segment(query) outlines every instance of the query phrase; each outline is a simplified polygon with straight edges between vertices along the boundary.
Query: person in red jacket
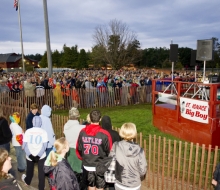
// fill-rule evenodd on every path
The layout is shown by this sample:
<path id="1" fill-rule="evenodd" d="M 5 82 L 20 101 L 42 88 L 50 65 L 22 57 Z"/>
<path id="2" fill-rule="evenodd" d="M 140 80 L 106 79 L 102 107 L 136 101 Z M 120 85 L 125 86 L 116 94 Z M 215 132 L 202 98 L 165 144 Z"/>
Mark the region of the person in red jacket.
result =
<path id="1" fill-rule="evenodd" d="M 76 154 L 78 158 L 82 160 L 83 174 L 84 179 L 83 179 L 88 187 L 88 190 L 95 190 L 96 188 L 102 190 L 105 186 L 105 181 L 103 177 L 97 175 L 96 172 L 96 166 L 98 162 L 108 156 L 112 146 L 112 140 L 110 135 L 109 132 L 101 128 L 102 127 L 98 124 L 101 118 L 101 114 L 99 110 L 92 110 L 90 113 L 90 117 L 91 123 L 81 130 L 78 139 L 76 146 Z"/>

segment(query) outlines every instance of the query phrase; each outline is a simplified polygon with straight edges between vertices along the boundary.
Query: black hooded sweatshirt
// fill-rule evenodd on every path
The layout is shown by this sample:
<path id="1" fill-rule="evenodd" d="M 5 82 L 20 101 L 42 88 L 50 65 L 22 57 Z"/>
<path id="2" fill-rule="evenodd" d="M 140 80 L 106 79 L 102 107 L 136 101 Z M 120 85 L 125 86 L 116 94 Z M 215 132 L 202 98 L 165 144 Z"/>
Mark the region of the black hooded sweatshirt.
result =
<path id="1" fill-rule="evenodd" d="M 110 135 L 112 138 L 112 143 L 116 142 L 121 141 L 121 139 L 117 131 L 112 130 L 112 125 L 111 120 L 109 116 L 103 116 L 101 122 L 102 128 L 108 131 Z"/>

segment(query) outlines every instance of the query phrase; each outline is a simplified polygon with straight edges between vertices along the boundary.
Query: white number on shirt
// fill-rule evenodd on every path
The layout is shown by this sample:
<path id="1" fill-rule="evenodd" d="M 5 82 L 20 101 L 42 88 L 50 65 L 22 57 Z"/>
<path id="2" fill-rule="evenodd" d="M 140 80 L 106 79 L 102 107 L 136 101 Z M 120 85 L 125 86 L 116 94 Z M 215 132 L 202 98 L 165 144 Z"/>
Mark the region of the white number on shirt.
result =
<path id="1" fill-rule="evenodd" d="M 29 143 L 32 144 L 41 144 L 42 142 L 42 137 L 39 135 L 36 136 L 32 135 L 31 134 Z"/>
<path id="2" fill-rule="evenodd" d="M 91 149 L 91 153 L 94 155 L 98 155 L 98 146 L 97 145 L 85 144 L 84 145 L 84 149 L 85 147 L 84 154 L 89 154 L 90 149 Z"/>

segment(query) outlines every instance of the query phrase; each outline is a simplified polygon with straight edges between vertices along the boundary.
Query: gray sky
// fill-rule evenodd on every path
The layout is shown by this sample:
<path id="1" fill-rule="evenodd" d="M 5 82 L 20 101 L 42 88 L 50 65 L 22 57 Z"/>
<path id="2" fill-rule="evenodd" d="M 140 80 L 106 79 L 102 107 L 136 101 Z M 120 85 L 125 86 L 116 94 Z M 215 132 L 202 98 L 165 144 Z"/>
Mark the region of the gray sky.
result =
<path id="1" fill-rule="evenodd" d="M 196 49 L 197 39 L 209 39 L 212 37 L 220 38 L 220 0 L 85 0 L 81 1 L 77 0 L 47 0 L 50 33 L 51 49 L 61 51 L 64 44 L 70 47 L 78 44 L 78 49 L 90 50 L 94 43 L 92 37 L 95 27 L 108 24 L 110 20 L 116 19 L 125 23 L 129 26 L 130 30 L 136 33 L 141 44 L 142 49 L 153 47 L 165 47 L 169 48 L 171 40 L 180 47 L 188 47 Z M 24 54 L 34 54 L 38 53 L 43 54 L 46 49 L 44 22 L 43 0 L 20 0 L 22 28 L 23 32 L 23 36 Z M 0 53 L 21 53 L 20 36 L 18 17 L 18 12 L 13 8 L 14 0 L 1 0 L 0 11 Z"/>

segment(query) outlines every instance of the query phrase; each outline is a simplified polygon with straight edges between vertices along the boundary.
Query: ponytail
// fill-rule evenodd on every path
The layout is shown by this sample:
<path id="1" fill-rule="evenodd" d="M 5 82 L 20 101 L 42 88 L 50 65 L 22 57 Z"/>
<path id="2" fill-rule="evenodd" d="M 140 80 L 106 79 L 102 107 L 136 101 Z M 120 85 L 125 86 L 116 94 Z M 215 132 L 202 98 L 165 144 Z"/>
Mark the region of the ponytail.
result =
<path id="1" fill-rule="evenodd" d="M 53 150 L 51 151 L 49 157 L 50 155 L 49 159 L 52 166 L 56 166 L 58 163 L 58 162 L 61 158 L 60 159 L 60 155 L 62 151 L 62 150 L 66 148 L 66 142 L 67 142 L 65 138 L 63 137 L 61 138 L 56 140 L 54 144 Z"/>

